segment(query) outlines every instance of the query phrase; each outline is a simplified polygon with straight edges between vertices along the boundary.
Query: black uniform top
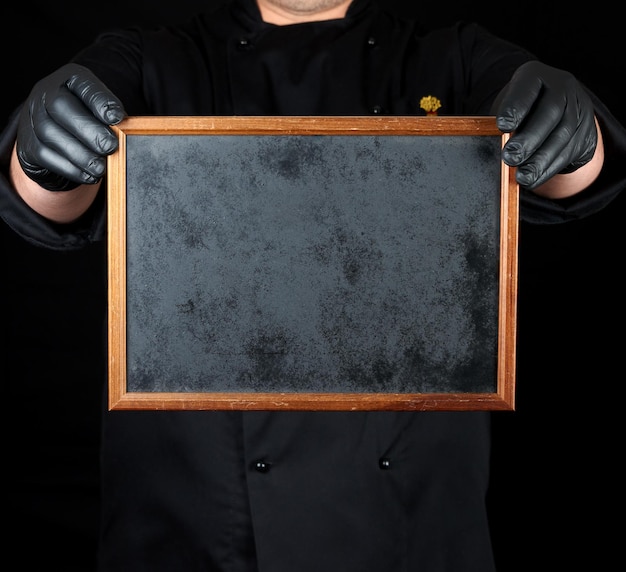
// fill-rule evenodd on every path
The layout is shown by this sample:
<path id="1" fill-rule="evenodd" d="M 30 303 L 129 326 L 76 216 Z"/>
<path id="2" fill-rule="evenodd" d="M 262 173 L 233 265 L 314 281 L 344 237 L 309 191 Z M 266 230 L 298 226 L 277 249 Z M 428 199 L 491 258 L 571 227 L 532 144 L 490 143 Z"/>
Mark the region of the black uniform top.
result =
<path id="1" fill-rule="evenodd" d="M 101 572 L 241 571 L 282 572 L 357 571 L 490 572 L 493 566 L 485 505 L 489 460 L 489 413 L 477 412 L 194 412 L 112 412 L 105 414 L 103 449 L 103 520 L 101 550 Z M 213 13 L 200 15 L 182 26 L 107 32 L 75 59 L 93 70 L 123 102 L 129 115 L 423 115 L 419 99 L 430 94 L 442 100 L 441 115 L 487 115 L 492 101 L 516 68 L 533 55 L 466 23 L 422 35 L 417 25 L 380 11 L 368 0 L 354 0 L 345 19 L 285 26 L 263 23 L 254 0 L 236 0 Z M 626 153 L 626 133 L 594 97 L 605 140 L 608 160 L 603 175 L 591 188 L 570 201 L 547 201 L 523 192 L 522 215 L 528 220 L 553 224 L 600 210 L 625 185 L 618 158 Z M 103 238 L 103 196 L 76 225 L 61 227 L 34 215 L 3 182 L 0 191 L 0 205 L 5 222 L 27 239 L 50 248 L 71 249 Z M 16 128 L 13 122 L 3 134 L 2 161 L 5 165 Z"/>
<path id="2" fill-rule="evenodd" d="M 439 115 L 489 115 L 492 100 L 520 64 L 534 57 L 523 49 L 490 35 L 482 28 L 460 23 L 453 27 L 423 33 L 418 24 L 379 10 L 371 0 L 354 0 L 345 19 L 280 27 L 262 22 L 255 1 L 237 0 L 213 13 L 202 14 L 183 25 L 152 30 L 131 30 L 107 33 L 75 59 L 92 69 L 123 102 L 129 115 L 424 115 L 419 99 L 430 94 L 442 101 Z M 623 170 L 618 159 L 626 151 L 625 130 L 592 93 L 608 156 L 602 177 L 589 189 L 572 200 L 546 201 L 531 193 L 522 193 L 522 216 L 527 222 L 556 223 L 586 216 L 605 206 L 623 187 Z M 104 192 L 87 216 L 74 225 L 55 225 L 31 212 L 0 175 L 0 217 L 17 233 L 33 243 L 60 250 L 79 248 L 104 237 Z M 6 173 L 17 126 L 15 115 L 0 136 L 0 171 Z"/>

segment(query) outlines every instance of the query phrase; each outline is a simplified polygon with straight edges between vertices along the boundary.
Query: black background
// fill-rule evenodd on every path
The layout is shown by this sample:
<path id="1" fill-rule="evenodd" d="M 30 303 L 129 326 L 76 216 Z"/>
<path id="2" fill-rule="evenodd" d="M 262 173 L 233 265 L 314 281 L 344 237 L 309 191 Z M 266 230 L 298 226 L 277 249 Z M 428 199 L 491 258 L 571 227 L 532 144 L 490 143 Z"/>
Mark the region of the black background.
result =
<path id="1" fill-rule="evenodd" d="M 495 413 L 492 485 L 489 498 L 495 545 L 500 571 L 565 569 L 575 565 L 601 571 L 621 555 L 620 541 L 612 530 L 622 483 L 622 445 L 618 438 L 621 389 L 624 380 L 622 351 L 624 336 L 624 193 L 609 206 L 586 220 L 555 226 L 521 225 L 518 333 L 517 411 Z M 91 553 L 95 531 L 98 419 L 104 376 L 104 358 L 101 337 L 106 304 L 105 253 L 101 245 L 82 253 L 51 253 L 23 243 L 1 223 L 2 337 L 2 379 L 10 424 L 5 431 L 11 512 L 6 523 L 18 534 L 11 546 L 28 571 L 29 555 L 40 554 L 53 563 L 58 553 L 64 570 L 89 570 L 82 565 L 73 569 L 71 562 Z M 603 99 L 621 123 L 626 123 L 626 106 L 621 85 L 626 66 L 623 32 L 615 3 L 599 2 L 581 6 L 570 2 L 478 2 L 419 3 L 408 0 L 385 0 L 385 5 L 424 20 L 427 25 L 444 25 L 459 19 L 476 20 L 498 35 L 528 48 L 548 64 L 568 69 Z M 37 79 L 55 69 L 102 30 L 115 25 L 172 21 L 218 2 L 193 0 L 146 2 L 136 0 L 97 2 L 35 0 L 13 4 L 0 41 L 3 56 L 0 120 L 2 124 Z"/>

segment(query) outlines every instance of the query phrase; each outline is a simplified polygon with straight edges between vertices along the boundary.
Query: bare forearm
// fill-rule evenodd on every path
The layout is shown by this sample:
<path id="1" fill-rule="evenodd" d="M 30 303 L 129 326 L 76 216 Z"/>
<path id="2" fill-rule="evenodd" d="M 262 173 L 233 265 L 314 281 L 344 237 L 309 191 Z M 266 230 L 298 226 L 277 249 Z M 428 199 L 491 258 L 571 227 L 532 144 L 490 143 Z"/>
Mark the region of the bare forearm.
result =
<path id="1" fill-rule="evenodd" d="M 84 214 L 94 200 L 100 187 L 100 183 L 92 185 L 82 185 L 72 190 L 54 192 L 46 190 L 30 179 L 23 171 L 20 165 L 14 147 L 11 159 L 10 170 L 11 181 L 15 189 L 22 199 L 36 212 L 42 216 L 54 222 L 66 224 L 74 221 Z"/>

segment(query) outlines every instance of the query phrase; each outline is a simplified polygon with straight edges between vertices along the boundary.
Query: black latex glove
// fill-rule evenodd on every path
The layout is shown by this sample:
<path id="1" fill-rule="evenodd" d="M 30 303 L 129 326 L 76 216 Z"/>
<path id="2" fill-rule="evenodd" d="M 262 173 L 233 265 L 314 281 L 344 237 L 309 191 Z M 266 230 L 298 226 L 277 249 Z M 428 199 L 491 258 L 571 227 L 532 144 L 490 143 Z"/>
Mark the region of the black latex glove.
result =
<path id="1" fill-rule="evenodd" d="M 119 123 L 125 116 L 123 105 L 94 74 L 84 67 L 76 64 L 67 64 L 38 82 L 33 88 L 21 111 L 17 135 L 17 155 L 22 168 L 27 175 L 41 186 L 51 191 L 69 190 L 81 184 L 94 184 L 102 178 L 106 169 L 106 157 L 118 148 L 118 139 L 108 126 Z"/>
<path id="2" fill-rule="evenodd" d="M 510 81 L 499 94 L 492 108 L 496 118 L 498 128 L 504 132 L 515 132 L 503 147 L 502 158 L 507 165 L 517 167 L 516 178 L 520 185 L 531 190 L 537 187 L 556 174 L 575 171 L 592 159 L 597 145 L 597 134 L 592 101 L 585 90 L 571 73 L 532 60 L 519 67 Z"/>

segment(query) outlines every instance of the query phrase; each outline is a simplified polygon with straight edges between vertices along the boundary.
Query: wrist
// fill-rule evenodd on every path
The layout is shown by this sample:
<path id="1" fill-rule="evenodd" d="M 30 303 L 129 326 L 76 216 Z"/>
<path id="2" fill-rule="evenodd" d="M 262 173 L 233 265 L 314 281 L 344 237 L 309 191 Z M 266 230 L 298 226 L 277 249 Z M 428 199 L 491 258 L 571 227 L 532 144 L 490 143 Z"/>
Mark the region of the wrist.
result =
<path id="1" fill-rule="evenodd" d="M 12 153 L 9 174 L 12 185 L 15 191 L 26 204 L 34 211 L 45 218 L 57 223 L 64 224 L 71 223 L 80 217 L 87 210 L 94 200 L 100 187 L 100 183 L 92 185 L 81 185 L 71 190 L 61 191 L 50 191 L 40 185 L 29 177 L 22 168 L 14 145 Z"/>

